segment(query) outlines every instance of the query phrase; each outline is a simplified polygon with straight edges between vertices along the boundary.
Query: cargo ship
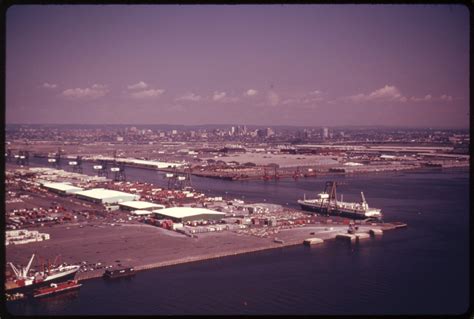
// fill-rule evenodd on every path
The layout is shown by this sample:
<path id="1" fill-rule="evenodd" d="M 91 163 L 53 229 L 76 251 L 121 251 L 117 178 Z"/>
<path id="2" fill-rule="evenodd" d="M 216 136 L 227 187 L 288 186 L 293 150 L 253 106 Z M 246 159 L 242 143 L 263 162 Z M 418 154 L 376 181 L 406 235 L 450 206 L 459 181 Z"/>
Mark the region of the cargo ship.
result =
<path id="1" fill-rule="evenodd" d="M 76 280 L 68 280 L 70 281 L 59 283 L 51 283 L 49 287 L 45 287 L 39 288 L 34 291 L 33 296 L 35 298 L 48 296 L 72 290 L 79 289 L 82 285 Z"/>
<path id="2" fill-rule="evenodd" d="M 370 218 L 375 219 L 381 219 L 382 217 L 381 209 L 373 208 L 369 208 L 368 204 L 365 199 L 363 192 L 361 192 L 361 201 L 357 203 L 351 202 L 344 202 L 341 194 L 341 200 L 337 202 L 336 193 L 336 182 L 332 181 L 328 181 L 323 192 L 318 194 L 317 198 L 313 199 L 306 199 L 306 195 L 303 200 L 298 200 L 298 203 L 303 210 L 324 214 L 346 217 L 357 219 L 366 219 Z"/>
<path id="3" fill-rule="evenodd" d="M 116 278 L 134 276 L 135 272 L 133 267 L 113 267 L 115 268 L 108 269 L 104 272 L 103 277 L 103 278 L 108 279 L 112 279 Z"/>
<path id="4" fill-rule="evenodd" d="M 15 267 L 11 261 L 9 264 L 15 275 L 15 279 L 5 282 L 5 291 L 10 294 L 21 293 L 31 293 L 36 289 L 55 283 L 62 282 L 73 279 L 80 268 L 78 265 L 65 265 L 53 266 L 49 265 L 45 270 L 36 272 L 30 274 L 31 267 L 35 254 L 33 254 L 27 266 L 20 268 Z"/>

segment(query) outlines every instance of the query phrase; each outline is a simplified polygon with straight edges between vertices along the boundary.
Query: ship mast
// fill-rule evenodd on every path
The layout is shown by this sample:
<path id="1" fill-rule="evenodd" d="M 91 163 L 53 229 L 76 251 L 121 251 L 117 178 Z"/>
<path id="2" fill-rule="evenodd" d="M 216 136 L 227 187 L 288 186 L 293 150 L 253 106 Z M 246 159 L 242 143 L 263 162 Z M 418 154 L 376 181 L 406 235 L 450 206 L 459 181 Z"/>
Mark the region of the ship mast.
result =
<path id="1" fill-rule="evenodd" d="M 33 260 L 35 256 L 35 254 L 33 254 L 26 268 L 22 269 L 24 270 L 24 272 L 23 276 L 26 277 L 27 277 L 27 275 L 29 271 L 32 264 Z"/>
<path id="2" fill-rule="evenodd" d="M 363 208 L 366 209 L 368 209 L 368 205 L 367 203 L 363 192 L 361 192 L 362 203 L 361 203 Z"/>
<path id="3" fill-rule="evenodd" d="M 15 274 L 18 279 L 21 277 L 21 272 L 16 268 L 12 262 L 7 263 L 9 264 Z"/>

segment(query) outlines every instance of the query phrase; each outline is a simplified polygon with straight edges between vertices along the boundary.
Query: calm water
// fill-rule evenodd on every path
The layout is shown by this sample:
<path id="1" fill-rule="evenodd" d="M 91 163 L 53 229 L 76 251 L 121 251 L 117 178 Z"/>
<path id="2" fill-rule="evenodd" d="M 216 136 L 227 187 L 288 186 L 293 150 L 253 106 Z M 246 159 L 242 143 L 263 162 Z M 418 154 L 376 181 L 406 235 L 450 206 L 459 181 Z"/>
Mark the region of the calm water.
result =
<path id="1" fill-rule="evenodd" d="M 333 177 L 348 182 L 339 188 L 346 200 L 358 200 L 360 191 L 364 191 L 369 205 L 383 209 L 385 220 L 408 222 L 409 228 L 387 232 L 380 238 L 364 241 L 360 245 L 329 241 L 317 248 L 297 246 L 141 272 L 133 278 L 109 282 L 97 279 L 86 281 L 78 293 L 54 297 L 46 301 L 32 301 L 9 304 L 8 309 L 13 314 L 36 315 L 101 315 L 232 314 L 304 314 L 313 315 L 336 314 L 458 314 L 466 311 L 469 304 L 469 171 L 465 169 L 376 174 L 354 177 Z M 295 181 L 263 182 L 231 182 L 199 178 L 193 178 L 193 186 L 198 190 L 217 195 L 226 195 L 251 201 L 265 201 L 296 207 L 294 202 L 305 193 L 309 195 L 324 188 L 325 177 Z M 128 179 L 165 184 L 162 174 L 144 170 L 126 168 Z M 90 165 L 86 164 L 85 173 L 92 173 Z"/>

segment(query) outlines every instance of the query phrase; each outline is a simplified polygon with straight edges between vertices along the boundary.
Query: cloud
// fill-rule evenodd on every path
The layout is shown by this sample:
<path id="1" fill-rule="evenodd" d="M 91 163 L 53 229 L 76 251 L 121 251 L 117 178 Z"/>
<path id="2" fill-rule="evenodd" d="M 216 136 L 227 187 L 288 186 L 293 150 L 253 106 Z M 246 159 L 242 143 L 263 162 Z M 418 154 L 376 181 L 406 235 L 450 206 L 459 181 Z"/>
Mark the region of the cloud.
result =
<path id="1" fill-rule="evenodd" d="M 150 89 L 148 90 L 136 91 L 131 93 L 130 96 L 134 98 L 140 99 L 149 98 L 153 98 L 158 97 L 164 93 L 166 91 L 162 89 Z"/>
<path id="2" fill-rule="evenodd" d="M 443 94 L 440 98 L 441 100 L 450 102 L 453 101 L 453 97 L 449 95 Z"/>
<path id="3" fill-rule="evenodd" d="M 47 89 L 53 89 L 57 88 L 57 84 L 53 84 L 46 82 L 45 82 L 40 86 Z"/>
<path id="4" fill-rule="evenodd" d="M 226 95 L 226 92 L 221 92 L 215 91 L 212 98 L 214 101 L 218 101 L 224 99 Z"/>
<path id="5" fill-rule="evenodd" d="M 318 90 L 314 90 L 306 94 L 300 94 L 296 96 L 282 100 L 280 104 L 286 105 L 290 104 L 301 105 L 307 105 L 309 104 L 313 105 L 320 102 L 324 101 L 325 99 L 322 92 Z"/>
<path id="6" fill-rule="evenodd" d="M 216 91 L 213 93 L 212 100 L 215 101 L 227 103 L 237 102 L 238 100 L 238 98 L 234 97 L 228 97 L 226 92 L 222 92 Z"/>
<path id="7" fill-rule="evenodd" d="M 429 94 L 422 97 L 412 97 L 411 96 L 410 101 L 417 102 L 421 102 L 428 101 L 432 100 L 432 96 Z"/>
<path id="8" fill-rule="evenodd" d="M 201 96 L 197 95 L 193 93 L 188 93 L 182 96 L 177 98 L 176 101 L 199 101 L 201 100 Z"/>
<path id="9" fill-rule="evenodd" d="M 384 87 L 374 91 L 368 94 L 358 93 L 360 94 L 350 96 L 349 99 L 354 102 L 375 101 L 395 101 L 406 102 L 407 98 L 403 96 L 397 87 L 390 85 L 385 85 Z"/>
<path id="10" fill-rule="evenodd" d="M 258 94 L 258 91 L 254 89 L 251 89 L 247 90 L 244 94 L 244 95 L 249 96 L 254 96 Z"/>
<path id="11" fill-rule="evenodd" d="M 267 101 L 270 105 L 275 106 L 279 104 L 280 100 L 280 98 L 278 94 L 277 93 L 273 91 L 269 91 L 267 95 Z"/>
<path id="12" fill-rule="evenodd" d="M 98 84 L 94 84 L 92 87 L 88 88 L 73 88 L 64 90 L 61 94 L 63 96 L 67 98 L 77 99 L 88 98 L 93 99 L 98 98 L 104 96 L 108 93 L 108 88 L 104 85 Z"/>
<path id="13" fill-rule="evenodd" d="M 142 81 L 139 82 L 135 84 L 129 85 L 126 87 L 130 90 L 145 89 L 148 87 L 148 86 L 149 85 Z"/>

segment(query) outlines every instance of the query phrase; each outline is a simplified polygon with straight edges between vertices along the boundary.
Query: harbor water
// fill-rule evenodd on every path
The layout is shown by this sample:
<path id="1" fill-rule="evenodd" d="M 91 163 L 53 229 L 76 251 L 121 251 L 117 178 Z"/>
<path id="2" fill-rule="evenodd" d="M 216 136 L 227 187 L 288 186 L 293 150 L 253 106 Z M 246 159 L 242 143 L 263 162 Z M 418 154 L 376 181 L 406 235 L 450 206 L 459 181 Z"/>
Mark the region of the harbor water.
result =
<path id="1" fill-rule="evenodd" d="M 359 200 L 362 190 L 370 206 L 381 208 L 386 221 L 400 221 L 408 224 L 407 228 L 385 232 L 383 236 L 353 244 L 330 240 L 315 247 L 295 246 L 139 272 L 134 277 L 111 281 L 96 279 L 85 281 L 80 291 L 57 296 L 40 301 L 15 301 L 7 304 L 7 310 L 14 315 L 252 315 L 317 315 L 442 314 L 446 315 L 464 313 L 469 307 L 469 169 L 429 170 L 349 176 L 329 176 L 295 180 L 236 182 L 192 177 L 192 187 L 209 195 L 224 196 L 252 202 L 269 202 L 297 208 L 296 201 L 306 194 L 308 198 L 323 190 L 325 181 L 331 179 L 346 182 L 338 188 L 338 194 L 343 193 L 346 201 Z M 128 180 L 146 181 L 165 186 L 166 182 L 162 173 L 136 168 L 125 168 Z M 84 163 L 84 173 L 93 174 L 91 163 Z M 43 165 L 46 159 L 31 159 L 32 165 Z"/>

